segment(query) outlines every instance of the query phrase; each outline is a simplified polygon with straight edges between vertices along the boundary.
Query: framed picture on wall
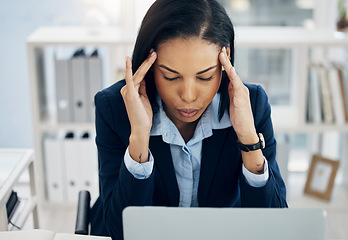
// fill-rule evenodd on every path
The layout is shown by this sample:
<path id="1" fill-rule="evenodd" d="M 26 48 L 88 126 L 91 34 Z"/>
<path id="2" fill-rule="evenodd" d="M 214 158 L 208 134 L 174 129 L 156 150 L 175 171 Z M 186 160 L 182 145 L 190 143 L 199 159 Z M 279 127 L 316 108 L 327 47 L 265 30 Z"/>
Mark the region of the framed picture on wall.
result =
<path id="1" fill-rule="evenodd" d="M 319 155 L 313 155 L 305 187 L 304 193 L 318 197 L 328 201 L 330 201 L 334 184 L 335 177 L 339 166 L 339 161 L 329 159 L 323 157 Z"/>

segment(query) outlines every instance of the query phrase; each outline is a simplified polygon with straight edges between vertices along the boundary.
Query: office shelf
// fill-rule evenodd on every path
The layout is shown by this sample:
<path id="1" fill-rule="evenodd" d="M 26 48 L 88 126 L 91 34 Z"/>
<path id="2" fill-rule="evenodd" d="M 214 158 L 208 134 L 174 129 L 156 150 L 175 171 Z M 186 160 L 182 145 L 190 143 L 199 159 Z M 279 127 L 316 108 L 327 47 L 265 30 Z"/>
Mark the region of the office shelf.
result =
<path id="1" fill-rule="evenodd" d="M 107 53 L 103 58 L 103 64 L 107 65 L 103 73 L 105 78 L 103 87 L 106 87 L 116 82 L 119 67 L 124 65 L 124 60 L 128 50 L 132 47 L 136 37 L 128 37 L 121 34 L 117 28 L 109 27 L 101 28 L 71 27 L 40 27 L 27 37 L 27 46 L 29 70 L 29 76 L 31 89 L 33 118 L 34 140 L 39 182 L 38 201 L 45 207 L 51 204 L 47 198 L 47 188 L 45 178 L 45 162 L 43 144 L 44 137 L 48 134 L 59 132 L 69 132 L 67 131 L 80 132 L 84 131 L 91 132 L 95 132 L 94 122 L 88 122 L 84 123 L 78 122 L 71 122 L 61 123 L 57 121 L 57 111 L 55 108 L 56 104 L 52 95 L 53 91 L 47 86 L 55 86 L 54 81 L 54 77 L 48 77 L 54 68 L 53 63 L 54 54 L 47 54 L 50 49 L 61 48 L 86 48 L 90 47 L 95 48 L 103 48 Z M 62 203 L 61 206 L 69 206 L 69 203 Z M 119 50 L 125 50 L 120 53 Z"/>
<path id="2" fill-rule="evenodd" d="M 110 67 L 110 71 L 106 73 L 109 86 L 118 80 L 116 67 L 124 66 L 124 55 L 113 53 L 118 48 L 133 48 L 136 36 L 124 36 L 118 29 L 110 27 L 97 29 L 82 27 L 41 27 L 32 33 L 27 39 L 28 58 L 32 100 L 33 120 L 33 125 L 35 140 L 35 152 L 40 181 L 39 192 L 39 200 L 44 203 L 48 203 L 45 195 L 44 168 L 45 161 L 43 153 L 42 142 L 45 133 L 63 130 L 94 130 L 94 123 L 57 123 L 51 113 L 45 109 L 45 99 L 48 94 L 43 87 L 47 80 L 44 73 L 46 67 L 44 63 L 45 58 L 44 49 L 50 46 L 98 46 L 105 47 L 110 52 L 109 57 L 106 61 Z M 301 28 L 285 27 L 238 27 L 236 31 L 236 37 L 235 48 L 275 49 L 290 49 L 294 54 L 291 84 L 290 88 L 291 96 L 290 104 L 285 106 L 272 106 L 272 117 L 276 133 L 303 133 L 322 132 L 334 130 L 348 133 L 348 124 L 340 125 L 335 124 L 329 125 L 322 124 L 316 125 L 306 123 L 306 103 L 308 68 L 311 59 L 310 52 L 311 48 L 319 48 L 326 52 L 332 47 L 348 47 L 348 40 L 335 37 L 335 33 L 322 30 L 305 30 Z"/>

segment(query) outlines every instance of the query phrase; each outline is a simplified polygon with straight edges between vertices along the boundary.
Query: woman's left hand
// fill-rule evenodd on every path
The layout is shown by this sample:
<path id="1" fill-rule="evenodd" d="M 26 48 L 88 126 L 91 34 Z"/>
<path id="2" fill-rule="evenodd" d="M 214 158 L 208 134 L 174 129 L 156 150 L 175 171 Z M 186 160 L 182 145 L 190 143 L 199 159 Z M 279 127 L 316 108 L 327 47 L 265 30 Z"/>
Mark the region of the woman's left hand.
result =
<path id="1" fill-rule="evenodd" d="M 227 74 L 229 78 L 230 82 L 228 86 L 228 90 L 230 99 L 230 120 L 240 142 L 244 144 L 254 144 L 258 142 L 258 138 L 254 124 L 254 120 L 250 102 L 249 90 L 242 82 L 237 74 L 228 57 L 225 46 L 223 47 L 219 55 L 219 59 Z"/>

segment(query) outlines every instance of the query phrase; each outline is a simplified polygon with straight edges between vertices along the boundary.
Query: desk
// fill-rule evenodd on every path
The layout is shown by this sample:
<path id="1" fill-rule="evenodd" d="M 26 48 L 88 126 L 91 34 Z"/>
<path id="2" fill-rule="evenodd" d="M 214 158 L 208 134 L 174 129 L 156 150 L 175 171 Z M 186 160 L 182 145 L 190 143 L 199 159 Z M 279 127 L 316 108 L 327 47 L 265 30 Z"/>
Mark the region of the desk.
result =
<path id="1" fill-rule="evenodd" d="M 56 233 L 49 230 L 36 229 L 32 230 L 12 231 L 6 231 L 0 232 L 0 239 L 13 240 L 111 240 L 111 237 L 89 236 L 91 235 L 80 235 L 65 233 Z"/>
<path id="2" fill-rule="evenodd" d="M 0 149 L 0 166 L 1 170 L 0 179 L 0 231 L 4 231 L 8 230 L 8 222 L 6 208 L 6 204 L 9 198 L 13 188 L 18 181 L 23 172 L 27 169 L 29 170 L 29 176 L 31 196 L 26 203 L 23 209 L 18 216 L 16 223 L 19 227 L 23 226 L 27 218 L 32 211 L 33 217 L 34 228 L 38 228 L 38 221 L 37 202 L 35 182 L 34 167 L 34 151 L 31 149 Z"/>

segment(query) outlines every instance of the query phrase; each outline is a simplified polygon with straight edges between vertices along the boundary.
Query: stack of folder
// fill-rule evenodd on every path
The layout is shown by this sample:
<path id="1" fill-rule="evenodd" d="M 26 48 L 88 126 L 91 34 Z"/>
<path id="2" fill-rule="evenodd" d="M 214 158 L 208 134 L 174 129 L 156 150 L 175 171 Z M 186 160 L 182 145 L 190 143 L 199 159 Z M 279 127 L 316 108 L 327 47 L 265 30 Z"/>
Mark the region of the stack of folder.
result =
<path id="1" fill-rule="evenodd" d="M 98 49 L 94 50 L 90 56 L 87 56 L 84 49 L 77 49 L 71 58 L 63 59 L 55 59 L 55 72 L 57 116 L 57 122 L 61 123 L 78 122 L 94 122 L 94 95 L 103 88 L 102 61 L 98 54 Z"/>
<path id="2" fill-rule="evenodd" d="M 61 203 L 76 203 L 78 199 L 78 194 L 80 190 L 90 190 L 92 202 L 96 200 L 99 195 L 98 170 L 97 150 L 94 141 L 95 135 L 88 132 L 60 132 L 53 134 L 47 134 L 44 139 L 45 165 L 47 193 L 47 197 L 50 202 Z"/>
<path id="3" fill-rule="evenodd" d="M 319 123 L 345 125 L 348 121 L 348 66 L 342 63 L 326 63 L 314 64 L 314 63 L 309 66 L 309 71 L 307 99 L 307 122 L 312 123 L 321 124 Z"/>

